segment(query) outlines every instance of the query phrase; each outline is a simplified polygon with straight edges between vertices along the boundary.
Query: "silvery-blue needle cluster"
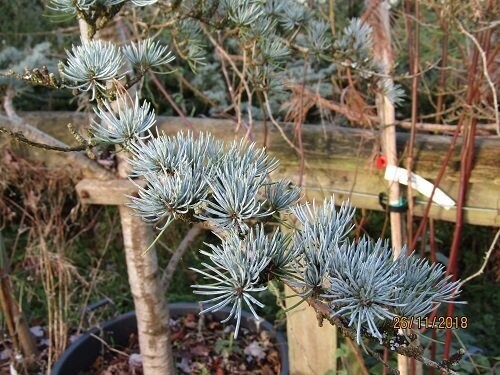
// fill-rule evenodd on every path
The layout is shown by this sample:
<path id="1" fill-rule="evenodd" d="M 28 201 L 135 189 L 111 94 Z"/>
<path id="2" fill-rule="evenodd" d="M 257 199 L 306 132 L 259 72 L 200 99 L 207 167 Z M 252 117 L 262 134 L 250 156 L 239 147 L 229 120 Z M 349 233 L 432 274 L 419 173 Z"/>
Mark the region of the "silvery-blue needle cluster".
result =
<path id="1" fill-rule="evenodd" d="M 153 223 L 160 229 L 165 229 L 175 218 L 192 222 L 203 221 L 212 226 L 220 238 L 220 245 L 209 244 L 208 249 L 201 252 L 209 258 L 198 268 L 194 268 L 206 282 L 193 286 L 195 293 L 207 297 L 203 301 L 205 314 L 229 305 L 231 312 L 226 321 L 236 318 L 235 337 L 239 329 L 242 309 L 248 309 L 258 318 L 257 309 L 263 307 L 258 296 L 272 280 L 282 281 L 293 287 L 302 298 L 314 298 L 329 304 L 332 316 L 344 316 L 348 326 L 355 330 L 358 344 L 365 335 L 382 340 L 384 335 L 380 327 L 395 316 L 426 316 L 442 302 L 450 302 L 457 292 L 457 282 L 450 282 L 443 267 L 403 251 L 397 259 L 393 259 L 392 250 L 387 242 L 364 237 L 357 241 L 350 237 L 355 209 L 347 202 L 337 205 L 332 197 L 321 204 L 296 204 L 301 191 L 286 181 L 274 181 L 269 177 L 279 164 L 262 149 L 241 140 L 226 146 L 208 134 L 179 133 L 173 137 L 163 134 L 154 137 L 149 127 L 155 119 L 147 104 L 139 105 L 137 98 L 128 110 L 120 108 L 113 112 L 112 106 L 106 105 L 107 112 L 97 114 L 109 124 L 106 130 L 95 127 L 94 131 L 99 140 L 115 144 L 119 138 L 130 153 L 131 177 L 141 179 L 146 183 L 139 186 L 139 195 L 131 198 L 130 206 L 146 221 Z M 276 227 L 266 227 L 263 222 L 276 221 L 279 212 L 289 212 L 296 226 L 286 234 Z M 134 128 L 137 132 L 134 140 L 130 133 Z"/>

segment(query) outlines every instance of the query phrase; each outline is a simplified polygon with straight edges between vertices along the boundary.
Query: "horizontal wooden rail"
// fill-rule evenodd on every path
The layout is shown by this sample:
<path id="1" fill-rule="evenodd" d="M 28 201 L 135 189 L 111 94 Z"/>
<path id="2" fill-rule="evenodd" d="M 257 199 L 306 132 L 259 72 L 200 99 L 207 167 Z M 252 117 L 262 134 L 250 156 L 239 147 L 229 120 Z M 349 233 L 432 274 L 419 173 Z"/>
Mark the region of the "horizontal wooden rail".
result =
<path id="1" fill-rule="evenodd" d="M 77 183 L 76 189 L 81 202 L 84 204 L 111 205 L 126 205 L 130 200 L 129 196 L 136 196 L 138 189 L 138 185 L 144 185 L 144 183 L 140 181 L 134 181 L 134 183 L 126 179 L 114 179 L 106 181 L 102 181 L 91 179 L 83 179 Z"/>
<path id="2" fill-rule="evenodd" d="M 383 172 L 374 168 L 374 159 L 379 148 L 378 141 L 380 137 L 374 131 L 341 127 L 329 125 L 304 125 L 302 133 L 306 163 L 303 185 L 305 189 L 305 198 L 319 200 L 334 194 L 339 201 L 349 198 L 356 207 L 377 210 L 382 210 L 378 200 L 379 193 L 387 191 L 387 185 L 383 177 Z M 479 138 L 476 143 L 475 157 L 464 212 L 466 223 L 489 226 L 500 226 L 500 138 Z M 415 147 L 414 172 L 422 176 L 432 182 L 442 164 L 451 140 L 450 136 L 428 135 L 418 135 Z M 66 112 L 35 112 L 23 114 L 29 122 L 52 135 L 68 143 L 74 143 L 65 127 L 68 122 L 76 126 L 82 126 L 89 121 L 85 115 Z M 287 178 L 297 183 L 300 170 L 299 166 L 300 158 L 290 147 L 277 130 L 268 123 L 268 152 L 280 160 L 280 166 L 274 175 L 275 178 Z M 196 131 L 206 131 L 212 133 L 216 138 L 228 141 L 241 138 L 245 133 L 245 129 L 241 128 L 237 131 L 233 122 L 228 120 L 188 118 Z M 459 180 L 461 140 L 459 140 L 450 164 L 439 187 L 455 200 L 457 195 Z M 173 135 L 180 131 L 188 131 L 185 124 L 177 117 L 159 117 L 157 127 L 168 134 Z M 429 216 L 438 220 L 455 221 L 456 209 L 447 210 L 433 204 Z M 55 154 L 41 150 L 36 150 L 37 157 L 57 166 L 61 167 L 61 160 L 56 158 Z M 262 122 L 253 125 L 252 137 L 259 146 L 263 144 L 264 135 Z M 398 133 L 398 149 L 403 161 L 408 140 L 408 133 Z M 418 195 L 414 197 L 415 204 L 415 215 L 420 216 L 424 212 L 427 198 Z M 283 130 L 292 141 L 294 130 L 292 125 L 283 124 Z M 113 197 L 111 204 L 117 204 L 122 198 Z M 128 187 L 123 190 L 129 192 Z"/>

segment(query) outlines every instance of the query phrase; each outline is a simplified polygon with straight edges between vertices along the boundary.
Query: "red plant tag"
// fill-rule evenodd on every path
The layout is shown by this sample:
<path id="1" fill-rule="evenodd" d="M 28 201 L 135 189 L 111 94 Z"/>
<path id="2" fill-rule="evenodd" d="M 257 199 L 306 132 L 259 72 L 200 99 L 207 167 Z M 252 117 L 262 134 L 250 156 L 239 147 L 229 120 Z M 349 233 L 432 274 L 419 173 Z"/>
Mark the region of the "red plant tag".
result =
<path id="1" fill-rule="evenodd" d="M 381 155 L 378 155 L 375 161 L 375 165 L 377 169 L 384 169 L 387 165 L 387 159 L 385 156 Z"/>

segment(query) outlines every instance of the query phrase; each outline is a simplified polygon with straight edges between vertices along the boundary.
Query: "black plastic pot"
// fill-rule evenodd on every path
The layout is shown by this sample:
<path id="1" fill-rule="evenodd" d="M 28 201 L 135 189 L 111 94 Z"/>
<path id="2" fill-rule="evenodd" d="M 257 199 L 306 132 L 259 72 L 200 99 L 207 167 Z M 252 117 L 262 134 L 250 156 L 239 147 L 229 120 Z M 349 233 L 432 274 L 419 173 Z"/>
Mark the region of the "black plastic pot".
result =
<path id="1" fill-rule="evenodd" d="M 100 327 L 96 327 L 79 337 L 63 354 L 59 360 L 52 369 L 51 375 L 75 375 L 90 368 L 104 348 L 104 344 L 92 335 L 100 337 L 107 342 L 117 346 L 127 346 L 130 334 L 137 332 L 137 324 L 135 312 L 129 312 L 105 323 Z M 251 313 L 242 312 L 241 327 L 246 328 L 254 332 L 263 331 L 269 331 L 272 336 L 276 338 L 276 345 L 280 354 L 281 364 L 281 375 L 289 375 L 288 352 L 287 344 L 284 336 L 280 333 L 275 331 L 274 327 L 269 322 L 261 320 L 258 324 Z M 191 313 L 198 313 L 201 305 L 193 303 L 174 303 L 169 305 L 170 317 L 177 317 Z M 214 313 L 215 319 L 222 320 L 229 314 L 230 309 L 223 309 Z"/>

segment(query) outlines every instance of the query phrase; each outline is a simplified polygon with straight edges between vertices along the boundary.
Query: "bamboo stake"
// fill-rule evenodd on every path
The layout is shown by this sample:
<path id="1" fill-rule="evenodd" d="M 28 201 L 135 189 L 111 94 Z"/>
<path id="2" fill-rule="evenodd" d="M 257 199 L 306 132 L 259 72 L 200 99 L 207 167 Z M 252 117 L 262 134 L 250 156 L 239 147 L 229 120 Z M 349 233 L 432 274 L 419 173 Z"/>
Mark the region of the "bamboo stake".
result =
<path id="1" fill-rule="evenodd" d="M 381 73 L 390 76 L 393 65 L 393 58 L 390 31 L 389 5 L 386 1 L 372 0 L 366 0 L 367 10 L 363 18 L 372 26 L 374 45 L 373 54 L 374 59 L 382 69 Z M 380 122 L 382 142 L 382 150 L 387 160 L 388 165 L 398 166 L 396 142 L 395 115 L 395 109 L 393 104 L 385 94 L 379 94 L 377 98 L 377 110 Z M 403 244 L 403 221 L 401 213 L 395 212 L 390 212 L 391 236 L 394 258 L 398 257 L 401 251 Z M 399 203 L 400 199 L 400 191 L 398 182 L 389 182 L 389 205 L 394 205 Z M 408 358 L 398 354 L 398 369 L 401 375 L 408 375 Z"/>

